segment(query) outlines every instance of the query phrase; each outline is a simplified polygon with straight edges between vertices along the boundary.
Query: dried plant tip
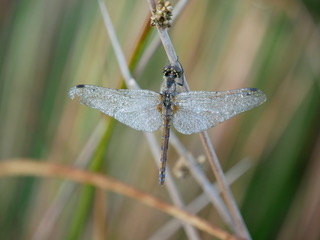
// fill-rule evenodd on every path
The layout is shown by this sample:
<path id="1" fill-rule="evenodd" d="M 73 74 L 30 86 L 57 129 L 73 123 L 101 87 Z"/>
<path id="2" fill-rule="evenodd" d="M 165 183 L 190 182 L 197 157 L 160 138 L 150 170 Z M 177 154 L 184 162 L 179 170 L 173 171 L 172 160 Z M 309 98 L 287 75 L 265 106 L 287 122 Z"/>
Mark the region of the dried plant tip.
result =
<path id="1" fill-rule="evenodd" d="M 188 177 L 190 174 L 190 170 L 188 165 L 185 159 L 181 157 L 181 158 L 177 159 L 179 160 L 175 163 L 173 170 L 174 175 L 178 178 L 180 179 Z M 206 161 L 206 159 L 204 155 L 200 155 L 196 160 L 196 164 L 202 169 L 204 168 L 204 165 Z"/>
<path id="2" fill-rule="evenodd" d="M 175 164 L 173 168 L 173 172 L 176 177 L 176 178 L 180 179 L 185 178 L 190 175 L 190 171 L 188 167 L 185 159 L 181 157 Z"/>
<path id="3" fill-rule="evenodd" d="M 156 9 L 152 12 L 151 21 L 151 26 L 156 26 L 162 28 L 169 28 L 171 27 L 172 13 L 173 8 L 170 2 L 171 1 L 159 0 L 157 2 Z"/>

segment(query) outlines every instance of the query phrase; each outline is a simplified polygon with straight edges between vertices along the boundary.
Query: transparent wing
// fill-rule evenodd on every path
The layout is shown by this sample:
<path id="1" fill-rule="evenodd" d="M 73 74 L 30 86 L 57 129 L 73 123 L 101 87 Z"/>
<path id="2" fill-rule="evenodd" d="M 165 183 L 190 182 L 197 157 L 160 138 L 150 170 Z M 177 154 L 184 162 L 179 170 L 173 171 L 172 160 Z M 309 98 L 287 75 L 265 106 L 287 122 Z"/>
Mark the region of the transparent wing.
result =
<path id="1" fill-rule="evenodd" d="M 252 88 L 247 88 L 243 89 L 239 89 L 221 92 L 205 92 L 207 91 L 184 92 L 177 95 L 175 99 L 176 101 L 177 110 L 173 117 L 173 125 L 178 131 L 184 134 L 190 134 L 200 132 L 212 127 L 240 113 L 251 109 L 258 106 L 266 101 L 266 95 L 260 90 Z"/>
<path id="2" fill-rule="evenodd" d="M 70 89 L 69 95 L 72 99 L 76 96 L 80 98 L 80 103 L 100 111 L 137 130 L 152 132 L 158 130 L 162 124 L 162 119 L 161 114 L 158 110 L 158 105 L 160 102 L 160 94 L 152 91 L 144 90 L 136 90 L 112 89 L 89 85 L 78 85 Z"/>

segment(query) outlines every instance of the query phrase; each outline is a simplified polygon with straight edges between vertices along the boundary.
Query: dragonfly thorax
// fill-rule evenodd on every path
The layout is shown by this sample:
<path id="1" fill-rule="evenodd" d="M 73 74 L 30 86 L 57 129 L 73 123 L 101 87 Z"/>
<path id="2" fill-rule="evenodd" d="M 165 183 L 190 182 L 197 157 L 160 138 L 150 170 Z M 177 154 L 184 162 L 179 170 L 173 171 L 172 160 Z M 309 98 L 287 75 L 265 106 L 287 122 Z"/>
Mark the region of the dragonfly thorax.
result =
<path id="1" fill-rule="evenodd" d="M 169 109 L 173 110 L 174 102 L 174 95 L 173 95 L 169 92 L 167 91 L 162 94 L 162 101 L 163 109 L 164 109 L 171 110 Z"/>

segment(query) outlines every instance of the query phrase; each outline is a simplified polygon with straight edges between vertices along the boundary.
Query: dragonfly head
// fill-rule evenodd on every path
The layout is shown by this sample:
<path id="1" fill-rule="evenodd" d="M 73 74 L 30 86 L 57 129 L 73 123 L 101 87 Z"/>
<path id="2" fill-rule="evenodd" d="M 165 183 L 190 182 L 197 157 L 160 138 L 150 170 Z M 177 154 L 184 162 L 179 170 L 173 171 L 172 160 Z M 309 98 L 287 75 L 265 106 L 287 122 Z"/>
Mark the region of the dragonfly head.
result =
<path id="1" fill-rule="evenodd" d="M 172 64 L 169 64 L 163 68 L 163 75 L 166 87 L 169 89 L 174 86 L 175 88 L 175 84 L 180 81 L 181 76 L 182 72 L 182 70 L 178 67 Z"/>
<path id="2" fill-rule="evenodd" d="M 180 78 L 181 76 L 181 69 L 178 67 L 172 64 L 168 64 L 170 65 L 166 65 L 163 69 L 163 76 L 166 78 L 173 79 Z"/>

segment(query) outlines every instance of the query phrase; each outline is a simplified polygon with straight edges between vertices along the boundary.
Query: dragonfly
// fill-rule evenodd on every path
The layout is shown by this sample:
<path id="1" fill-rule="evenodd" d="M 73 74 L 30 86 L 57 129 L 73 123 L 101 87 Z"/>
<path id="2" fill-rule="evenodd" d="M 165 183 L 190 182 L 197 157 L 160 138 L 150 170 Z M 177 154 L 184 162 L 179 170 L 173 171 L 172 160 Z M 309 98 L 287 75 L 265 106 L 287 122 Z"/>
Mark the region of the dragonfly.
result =
<path id="1" fill-rule="evenodd" d="M 163 68 L 163 83 L 160 92 L 156 92 L 148 90 L 139 90 L 117 89 L 107 88 L 98 86 L 81 84 L 71 88 L 69 94 L 72 100 L 76 95 L 82 104 L 100 111 L 105 114 L 134 129 L 147 132 L 154 132 L 162 127 L 162 138 L 159 177 L 159 184 L 163 185 L 165 181 L 165 175 L 170 132 L 171 123 L 178 132 L 189 135 L 190 134 L 202 132 L 219 124 L 242 112 L 249 110 L 260 105 L 266 101 L 266 96 L 261 90 L 254 88 L 245 88 L 226 91 L 196 91 L 184 92 L 180 90 L 184 83 L 181 68 L 173 64 L 169 64 Z"/>

